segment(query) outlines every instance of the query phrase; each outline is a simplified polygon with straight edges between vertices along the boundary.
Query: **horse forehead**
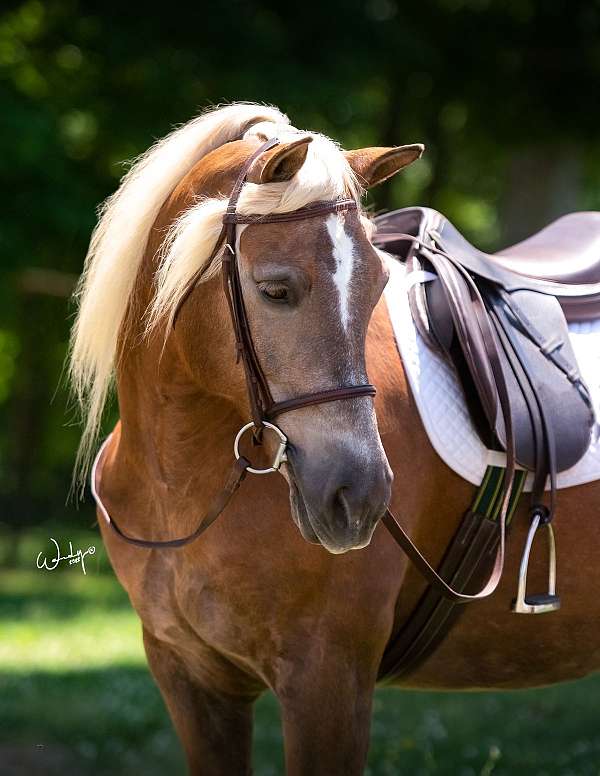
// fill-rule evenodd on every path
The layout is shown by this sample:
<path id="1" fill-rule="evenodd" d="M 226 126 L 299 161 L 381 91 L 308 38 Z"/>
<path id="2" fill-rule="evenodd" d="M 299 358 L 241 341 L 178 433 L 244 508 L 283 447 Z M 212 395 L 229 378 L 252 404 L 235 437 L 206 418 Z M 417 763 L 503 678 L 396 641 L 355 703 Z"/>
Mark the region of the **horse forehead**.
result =
<path id="1" fill-rule="evenodd" d="M 311 268 L 313 260 L 322 257 L 324 245 L 326 250 L 330 247 L 327 241 L 327 232 L 322 219 L 308 219 L 281 223 L 262 223 L 249 225 L 244 229 L 241 239 L 241 246 L 245 254 L 253 260 L 259 261 L 263 260 L 300 263 L 306 268 Z"/>
<path id="2" fill-rule="evenodd" d="M 283 263 L 296 263 L 307 269 L 316 273 L 324 271 L 335 279 L 343 264 L 344 277 L 351 265 L 358 266 L 364 254 L 365 235 L 356 214 L 338 213 L 320 217 L 282 223 L 266 223 L 250 225 L 244 229 L 241 239 L 242 250 L 254 261 L 268 261 L 279 260 Z"/>

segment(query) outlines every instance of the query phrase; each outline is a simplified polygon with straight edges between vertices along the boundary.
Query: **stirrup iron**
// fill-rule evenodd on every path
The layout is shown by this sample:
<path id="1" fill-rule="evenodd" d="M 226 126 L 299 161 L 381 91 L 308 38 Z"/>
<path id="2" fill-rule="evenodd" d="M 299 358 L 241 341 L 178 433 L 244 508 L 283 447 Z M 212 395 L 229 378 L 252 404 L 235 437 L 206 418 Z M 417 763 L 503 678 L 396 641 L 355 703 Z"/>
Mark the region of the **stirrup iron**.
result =
<path id="1" fill-rule="evenodd" d="M 560 598 L 556 593 L 556 552 L 554 535 L 552 526 L 550 522 L 542 522 L 543 512 L 539 509 L 535 509 L 523 553 L 519 573 L 517 597 L 513 600 L 511 610 L 516 613 L 529 614 L 539 614 L 554 611 L 560 608 Z M 548 592 L 540 594 L 527 596 L 527 580 L 528 566 L 532 547 L 537 530 L 544 525 L 547 529 L 548 553 L 549 570 L 548 575 Z"/>

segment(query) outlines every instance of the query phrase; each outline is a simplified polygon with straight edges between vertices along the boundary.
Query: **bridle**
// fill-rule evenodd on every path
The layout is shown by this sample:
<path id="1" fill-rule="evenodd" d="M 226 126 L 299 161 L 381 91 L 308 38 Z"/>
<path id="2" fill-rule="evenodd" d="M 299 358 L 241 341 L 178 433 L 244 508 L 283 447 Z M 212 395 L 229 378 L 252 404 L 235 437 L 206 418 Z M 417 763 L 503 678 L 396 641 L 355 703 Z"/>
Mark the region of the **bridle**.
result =
<path id="1" fill-rule="evenodd" d="M 345 198 L 320 203 L 285 213 L 262 215 L 240 215 L 237 211 L 237 205 L 242 189 L 253 163 L 264 153 L 279 144 L 279 140 L 274 138 L 265 142 L 250 156 L 241 169 L 231 194 L 223 219 L 223 226 L 209 262 L 215 258 L 224 245 L 222 268 L 223 287 L 227 299 L 236 343 L 236 360 L 243 364 L 255 435 L 260 434 L 267 421 L 271 421 L 269 428 L 274 428 L 272 421 L 279 415 L 308 406 L 363 396 L 375 396 L 376 390 L 371 384 L 346 386 L 308 394 L 278 402 L 274 401 L 265 375 L 255 349 L 244 302 L 239 271 L 239 265 L 236 249 L 236 228 L 238 224 L 259 224 L 289 222 L 311 219 L 326 214 L 356 211 L 358 206 L 354 199 Z M 201 268 L 192 279 L 175 312 L 175 320 L 181 307 L 193 290 L 202 273 Z"/>
<path id="2" fill-rule="evenodd" d="M 273 138 L 263 143 L 244 163 L 236 180 L 223 217 L 222 228 L 207 265 L 214 261 L 221 252 L 223 290 L 226 296 L 235 338 L 236 362 L 242 361 L 252 419 L 239 430 L 234 441 L 235 462 L 226 485 L 217 498 L 196 530 L 188 536 L 173 540 L 159 541 L 138 539 L 125 534 L 110 516 L 99 498 L 96 485 L 97 470 L 107 439 L 98 454 L 92 470 L 92 492 L 104 517 L 115 532 L 130 544 L 148 548 L 180 547 L 193 541 L 201 535 L 223 510 L 247 474 L 265 474 L 277 471 L 286 459 L 287 437 L 273 421 L 281 414 L 306 407 L 335 401 L 374 396 L 377 390 L 370 384 L 343 386 L 275 402 L 254 345 L 243 296 L 236 248 L 237 224 L 258 224 L 288 222 L 306 220 L 327 214 L 357 211 L 357 202 L 349 197 L 319 203 L 288 212 L 264 215 L 240 215 L 237 210 L 239 198 L 251 167 L 262 154 L 279 144 L 279 139 Z M 255 443 L 261 444 L 264 429 L 276 434 L 278 445 L 271 465 L 266 468 L 255 468 L 239 451 L 241 439 L 247 432 L 252 431 Z M 174 327 L 183 306 L 196 287 L 205 269 L 201 267 L 190 280 L 173 315 Z"/>
<path id="3" fill-rule="evenodd" d="M 239 197 L 253 163 L 264 153 L 279 144 L 279 140 L 274 138 L 264 143 L 250 155 L 242 167 L 234 185 L 223 218 L 222 229 L 207 264 L 212 263 L 222 250 L 222 278 L 235 336 L 236 362 L 241 361 L 243 365 L 252 419 L 239 430 L 234 441 L 234 462 L 225 486 L 215 499 L 196 529 L 190 535 L 170 540 L 144 540 L 126 534 L 110 516 L 99 495 L 97 481 L 104 452 L 111 438 L 107 438 L 97 454 L 91 473 L 91 490 L 100 512 L 112 530 L 128 543 L 140 547 L 154 549 L 177 548 L 193 542 L 220 516 L 248 473 L 265 474 L 277 471 L 286 460 L 287 436 L 272 421 L 281 414 L 306 407 L 334 401 L 375 396 L 376 390 L 372 384 L 343 386 L 275 402 L 254 346 L 243 297 L 236 248 L 236 232 L 238 224 L 259 224 L 301 221 L 327 214 L 357 211 L 358 205 L 354 199 L 342 198 L 315 204 L 285 213 L 262 215 L 241 215 L 236 211 Z M 479 593 L 469 595 L 458 592 L 443 579 L 428 562 L 388 508 L 382 520 L 392 536 L 431 585 L 445 597 L 457 603 L 465 603 L 487 597 L 495 590 L 501 578 L 504 559 L 504 521 L 501 522 L 501 539 L 495 565 L 488 581 Z M 265 428 L 278 437 L 278 446 L 270 467 L 257 469 L 239 451 L 240 440 L 251 429 L 255 440 L 260 445 Z M 201 267 L 191 279 L 177 306 L 173 318 L 174 327 L 182 307 L 193 292 L 205 268 Z"/>

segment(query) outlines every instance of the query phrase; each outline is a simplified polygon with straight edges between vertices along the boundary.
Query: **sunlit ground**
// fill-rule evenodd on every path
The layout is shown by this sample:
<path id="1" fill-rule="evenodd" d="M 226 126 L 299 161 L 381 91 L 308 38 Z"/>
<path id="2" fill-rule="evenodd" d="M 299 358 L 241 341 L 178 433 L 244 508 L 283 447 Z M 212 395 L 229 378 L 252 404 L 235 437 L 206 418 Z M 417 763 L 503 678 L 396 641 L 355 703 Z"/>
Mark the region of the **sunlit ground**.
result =
<path id="1" fill-rule="evenodd" d="M 0 570 L 0 774 L 4 776 L 74 774 L 148 775 L 185 773 L 179 746 L 158 692 L 146 669 L 139 624 L 107 563 L 97 536 L 93 531 L 68 536 L 78 548 L 94 543 L 99 550 L 94 558 L 87 558 L 87 576 L 76 566 L 50 572 L 35 569 L 36 553 L 47 546 L 48 530 L 30 532 L 18 552 L 14 568 Z M 444 694 L 379 690 L 376 696 L 368 774 L 534 775 L 551 774 L 571 775 L 600 774 L 600 677 L 541 691 L 516 693 Z M 258 776 L 283 773 L 283 758 L 277 704 L 269 694 L 258 703 L 255 736 L 255 770 Z"/>

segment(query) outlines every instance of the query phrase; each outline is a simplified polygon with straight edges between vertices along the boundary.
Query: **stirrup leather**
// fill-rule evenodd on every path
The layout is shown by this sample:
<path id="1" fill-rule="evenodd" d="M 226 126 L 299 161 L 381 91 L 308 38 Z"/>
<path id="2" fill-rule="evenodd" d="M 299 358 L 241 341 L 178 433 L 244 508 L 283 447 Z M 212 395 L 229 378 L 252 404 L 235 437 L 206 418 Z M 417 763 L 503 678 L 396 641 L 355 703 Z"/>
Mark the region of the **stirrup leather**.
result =
<path id="1" fill-rule="evenodd" d="M 517 596 L 513 601 L 511 609 L 514 613 L 529 614 L 540 614 L 558 610 L 560 606 L 560 598 L 556 593 L 556 550 L 553 529 L 551 523 L 542 521 L 543 513 L 537 508 L 533 514 L 531 523 L 522 557 L 519 573 Z M 535 536 L 538 529 L 545 526 L 547 530 L 548 552 L 548 592 L 540 594 L 527 596 L 527 577 L 530 555 Z"/>

